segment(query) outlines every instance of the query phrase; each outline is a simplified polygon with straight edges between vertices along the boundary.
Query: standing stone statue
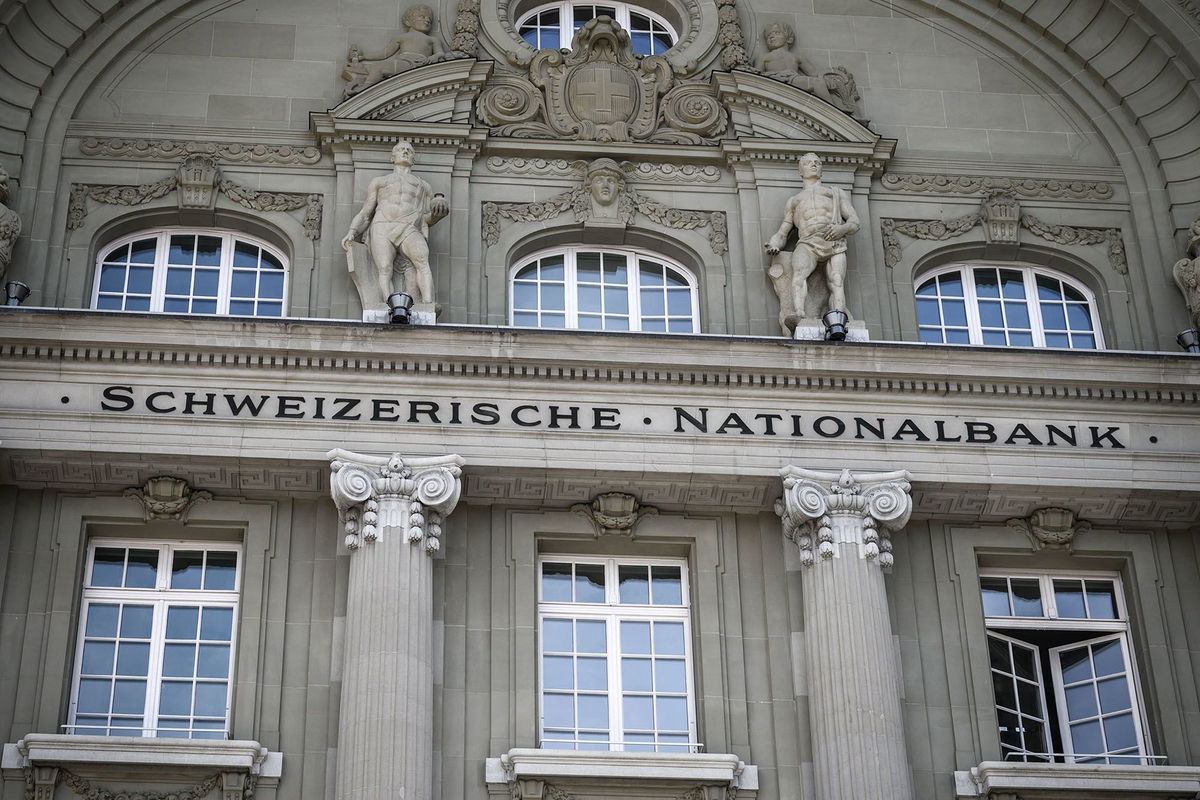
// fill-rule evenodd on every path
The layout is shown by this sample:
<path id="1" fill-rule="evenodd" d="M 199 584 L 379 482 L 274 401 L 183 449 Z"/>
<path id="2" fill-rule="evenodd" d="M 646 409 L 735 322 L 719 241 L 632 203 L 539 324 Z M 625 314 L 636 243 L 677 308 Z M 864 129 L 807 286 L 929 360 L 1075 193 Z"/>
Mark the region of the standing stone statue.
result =
<path id="1" fill-rule="evenodd" d="M 401 255 L 410 265 L 405 271 L 404 290 L 415 299 L 417 319 L 422 319 L 421 312 L 428 312 L 427 322 L 432 322 L 435 309 L 432 272 L 429 259 L 428 228 L 450 213 L 444 195 L 434 193 L 430 185 L 412 172 L 415 151 L 411 143 L 402 140 L 391 149 L 394 173 L 371 180 L 362 209 L 355 217 L 341 247 L 349 253 L 348 261 L 365 312 L 387 310 L 386 299 L 397 290 L 393 285 L 394 265 L 397 255 Z M 366 230 L 366 244 L 373 270 L 368 268 L 358 238 Z"/>
<path id="2" fill-rule="evenodd" d="M 20 218 L 15 211 L 7 207 L 8 191 L 8 173 L 0 166 L 0 280 L 3 279 L 11 262 L 14 244 L 20 233 L 22 227 Z"/>
<path id="3" fill-rule="evenodd" d="M 795 87 L 813 94 L 849 114 L 857 115 L 859 97 L 853 76 L 845 68 L 840 66 L 822 73 L 817 71 L 807 59 L 790 51 L 796 39 L 794 29 L 786 23 L 775 21 L 766 25 L 763 32 L 768 51 L 757 59 L 756 68 L 769 77 L 784 81 Z"/>
<path id="4" fill-rule="evenodd" d="M 1184 297 L 1189 313 L 1191 324 L 1194 328 L 1200 328 L 1200 218 L 1190 226 L 1188 246 L 1185 253 L 1186 257 L 1176 262 L 1173 268 L 1173 276 Z"/>
<path id="5" fill-rule="evenodd" d="M 847 310 L 844 283 L 847 268 L 846 237 L 859 231 L 860 222 L 847 191 L 822 184 L 822 161 L 815 153 L 808 153 L 800 158 L 799 169 L 805 184 L 804 188 L 788 200 L 780 228 L 764 246 L 773 259 L 769 274 L 780 300 L 780 322 L 785 334 L 791 334 L 801 320 L 818 320 L 826 312 L 834 309 Z M 828 289 L 828 301 L 817 306 L 810 295 L 810 281 L 821 276 Z M 793 228 L 797 233 L 796 245 L 790 255 L 782 251 Z M 824 276 L 817 273 L 817 267 L 825 264 Z"/>
<path id="6" fill-rule="evenodd" d="M 393 41 L 391 49 L 384 55 L 368 58 L 358 46 L 351 46 L 341 77 L 348 83 L 343 92 L 343 100 L 384 79 L 416 67 L 441 60 L 444 55 L 440 41 L 431 33 L 434 19 L 433 11 L 428 5 L 420 4 L 409 7 L 404 13 L 401 20 L 405 31 Z"/>

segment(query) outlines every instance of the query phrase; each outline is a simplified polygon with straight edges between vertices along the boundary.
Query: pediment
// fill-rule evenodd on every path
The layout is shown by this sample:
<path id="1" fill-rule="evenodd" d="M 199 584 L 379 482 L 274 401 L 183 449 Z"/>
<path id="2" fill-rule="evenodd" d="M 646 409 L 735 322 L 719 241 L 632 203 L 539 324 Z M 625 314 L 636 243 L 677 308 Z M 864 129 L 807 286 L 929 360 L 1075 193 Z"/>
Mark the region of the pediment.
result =
<path id="1" fill-rule="evenodd" d="M 330 112 L 336 119 L 344 119 L 436 123 L 470 123 L 475 100 L 492 70 L 493 62 L 473 59 L 455 59 L 413 68 L 379 82 L 343 101 Z"/>
<path id="2" fill-rule="evenodd" d="M 729 113 L 732 133 L 736 137 L 799 140 L 814 140 L 874 145 L 881 138 L 851 116 L 815 96 L 776 79 L 745 71 L 738 70 L 730 72 L 714 72 L 712 79 L 717 95 Z"/>

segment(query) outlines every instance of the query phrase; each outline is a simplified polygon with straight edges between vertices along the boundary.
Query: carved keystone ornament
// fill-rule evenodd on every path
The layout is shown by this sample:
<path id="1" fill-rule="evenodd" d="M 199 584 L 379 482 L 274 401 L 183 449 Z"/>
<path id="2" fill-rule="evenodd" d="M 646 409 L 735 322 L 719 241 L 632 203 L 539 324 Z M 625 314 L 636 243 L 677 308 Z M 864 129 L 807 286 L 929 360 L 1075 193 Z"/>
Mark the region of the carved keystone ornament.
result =
<path id="1" fill-rule="evenodd" d="M 193 506 L 212 500 L 212 495 L 209 491 L 195 490 L 183 479 L 167 476 L 159 476 L 150 479 L 140 488 L 130 488 L 123 491 L 123 496 L 138 500 L 142 504 L 145 521 L 158 520 L 177 520 L 186 522 L 186 518 Z"/>
<path id="2" fill-rule="evenodd" d="M 1059 507 L 1049 507 L 1036 510 L 1026 518 L 1011 518 L 1006 521 L 1008 527 L 1028 536 L 1035 551 L 1044 549 L 1055 550 L 1070 549 L 1076 535 L 1090 530 L 1092 526 L 1090 522 L 1078 519 L 1073 511 Z"/>
<path id="3" fill-rule="evenodd" d="M 619 492 L 610 492 L 597 495 L 590 504 L 574 504 L 570 510 L 587 518 L 592 524 L 595 530 L 595 537 L 614 535 L 633 537 L 635 527 L 642 517 L 657 515 L 658 509 L 654 507 L 641 505 L 635 495 Z"/>
<path id="4" fill-rule="evenodd" d="M 477 107 L 480 121 L 498 135 L 526 138 L 566 138 L 607 142 L 644 141 L 689 144 L 712 143 L 727 127 L 727 114 L 708 84 L 677 82 L 674 66 L 663 56 L 634 57 L 629 34 L 608 16 L 599 16 L 587 22 L 575 35 L 569 55 L 549 48 L 537 51 L 528 64 L 527 74 L 497 75 L 480 96 Z"/>

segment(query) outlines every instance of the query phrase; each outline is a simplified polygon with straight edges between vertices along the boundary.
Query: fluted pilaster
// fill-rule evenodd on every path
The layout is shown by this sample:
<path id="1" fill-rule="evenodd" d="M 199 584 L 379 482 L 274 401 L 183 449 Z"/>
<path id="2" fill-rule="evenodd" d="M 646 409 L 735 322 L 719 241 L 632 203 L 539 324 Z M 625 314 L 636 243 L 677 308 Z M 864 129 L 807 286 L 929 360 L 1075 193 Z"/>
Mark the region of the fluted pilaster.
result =
<path id="1" fill-rule="evenodd" d="M 789 466 L 783 469 L 784 496 L 777 506 L 787 536 L 798 545 L 805 568 L 802 579 L 806 646 L 809 662 L 809 698 L 817 800 L 911 800 L 912 792 L 900 701 L 901 675 L 893 647 L 882 567 L 892 564 L 890 531 L 903 526 L 912 511 L 908 471 L 879 473 L 821 472 Z"/>
<path id="2" fill-rule="evenodd" d="M 352 553 L 348 591 L 336 791 L 337 800 L 430 800 L 432 785 L 432 556 L 440 547 L 443 518 L 454 509 L 460 494 L 461 457 L 455 455 L 423 458 L 381 457 L 331 450 L 331 493 L 337 507 L 346 545 Z"/>

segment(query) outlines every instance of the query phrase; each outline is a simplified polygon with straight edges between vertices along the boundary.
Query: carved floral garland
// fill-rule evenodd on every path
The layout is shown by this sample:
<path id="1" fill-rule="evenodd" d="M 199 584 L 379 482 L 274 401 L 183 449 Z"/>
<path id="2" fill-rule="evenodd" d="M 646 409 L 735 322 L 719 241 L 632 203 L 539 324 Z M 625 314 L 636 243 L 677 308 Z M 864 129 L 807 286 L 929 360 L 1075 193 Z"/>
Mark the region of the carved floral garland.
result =
<path id="1" fill-rule="evenodd" d="M 1017 178 L 990 176 L 886 173 L 881 180 L 882 186 L 889 191 L 917 193 L 976 194 L 1005 190 L 1027 197 L 1038 197 L 1107 200 L 1115 194 L 1112 185 L 1104 182 L 1058 180 L 1027 177 Z"/>
<path id="2" fill-rule="evenodd" d="M 110 205 L 133 206 L 144 204 L 163 197 L 177 189 L 179 182 L 178 176 L 174 174 L 152 183 L 139 185 L 116 185 L 72 184 L 69 201 L 67 225 L 68 230 L 76 230 L 82 227 L 88 213 L 86 200 Z M 304 229 L 307 238 L 314 241 L 320 240 L 323 210 L 323 195 L 285 192 L 262 192 L 221 177 L 215 187 L 229 199 L 247 209 L 258 211 L 289 211 L 305 209 Z"/>
<path id="3" fill-rule="evenodd" d="M 728 250 L 728 234 L 725 214 L 721 211 L 710 212 L 675 209 L 635 191 L 625 190 L 618 200 L 618 218 L 626 224 L 632 224 L 636 211 L 664 227 L 689 230 L 707 227 L 710 246 L 715 254 L 722 255 Z M 490 245 L 498 244 L 502 220 L 521 222 L 542 221 L 555 218 L 571 209 L 577 222 L 587 222 L 591 215 L 591 198 L 586 188 L 577 188 L 556 195 L 544 201 L 524 203 L 484 203 L 482 224 L 484 241 Z"/>
<path id="4" fill-rule="evenodd" d="M 188 155 L 206 155 L 229 162 L 265 164 L 294 164 L 309 165 L 316 164 L 321 158 L 320 150 L 314 146 L 250 144 L 162 139 L 157 140 L 113 138 L 103 139 L 91 137 L 79 141 L 79 149 L 84 155 L 128 159 L 178 159 Z"/>
<path id="5" fill-rule="evenodd" d="M 57 777 L 77 795 L 85 800 L 201 800 L 215 790 L 221 785 L 221 774 L 217 773 L 189 788 L 158 792 L 121 790 L 116 791 L 95 785 L 66 769 L 60 768 Z M 33 798 L 35 793 L 35 784 L 32 767 L 25 767 L 26 798 Z M 242 794 L 243 800 L 252 800 L 257 779 L 256 775 L 248 775 Z"/>
<path id="6" fill-rule="evenodd" d="M 886 267 L 893 268 L 902 262 L 902 245 L 899 236 L 904 235 L 914 239 L 942 241 L 954 238 L 967 232 L 981 222 L 981 216 L 978 212 L 947 220 L 907 220 L 887 218 L 881 219 L 881 229 Z M 1128 265 L 1120 228 L 1093 228 L 1051 224 L 1029 214 L 1021 214 L 1020 226 L 1042 239 L 1063 245 L 1087 245 L 1106 244 L 1110 266 L 1120 274 L 1128 274 Z"/>

